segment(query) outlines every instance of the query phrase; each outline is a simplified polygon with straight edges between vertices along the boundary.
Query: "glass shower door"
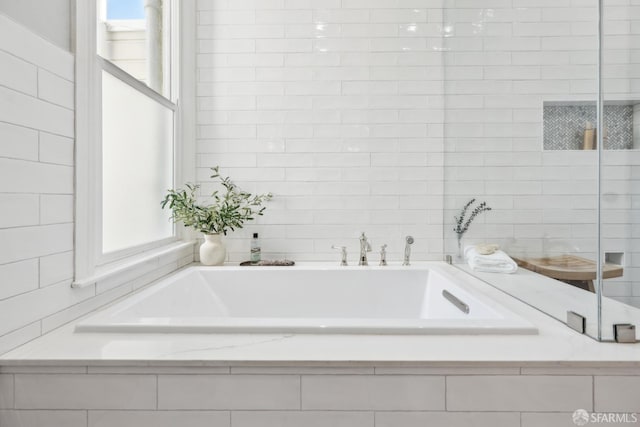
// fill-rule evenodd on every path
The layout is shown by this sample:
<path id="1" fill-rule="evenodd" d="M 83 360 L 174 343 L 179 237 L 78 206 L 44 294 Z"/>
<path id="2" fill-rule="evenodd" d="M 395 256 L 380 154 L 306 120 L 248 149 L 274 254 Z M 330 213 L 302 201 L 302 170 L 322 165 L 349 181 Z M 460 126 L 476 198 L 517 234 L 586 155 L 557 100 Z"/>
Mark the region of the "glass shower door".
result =
<path id="1" fill-rule="evenodd" d="M 603 114 L 600 125 L 602 131 L 598 139 L 601 143 L 600 158 L 600 243 L 602 264 L 601 277 L 598 283 L 598 300 L 601 316 L 600 338 L 607 341 L 616 339 L 615 324 L 621 335 L 638 333 L 624 325 L 640 326 L 640 147 L 640 37 L 636 31 L 640 26 L 640 8 L 627 2 L 605 2 L 600 0 L 602 5 L 602 54 L 601 79 Z"/>
<path id="2" fill-rule="evenodd" d="M 598 255 L 598 170 L 597 129 L 598 69 L 598 5 L 596 0 L 575 2 L 568 6 L 562 2 L 536 2 L 529 6 L 507 2 L 477 0 L 460 6 L 459 2 L 445 1 L 443 33 L 445 70 L 445 195 L 444 232 L 445 252 L 457 257 L 459 236 L 464 247 L 475 248 L 477 244 L 496 245 L 519 265 L 516 275 L 505 271 L 483 272 L 465 260 L 458 260 L 459 267 L 563 322 L 567 322 L 567 312 L 574 312 L 586 319 L 586 334 L 598 337 L 597 283 Z M 473 217 L 475 208 L 482 212 Z"/>

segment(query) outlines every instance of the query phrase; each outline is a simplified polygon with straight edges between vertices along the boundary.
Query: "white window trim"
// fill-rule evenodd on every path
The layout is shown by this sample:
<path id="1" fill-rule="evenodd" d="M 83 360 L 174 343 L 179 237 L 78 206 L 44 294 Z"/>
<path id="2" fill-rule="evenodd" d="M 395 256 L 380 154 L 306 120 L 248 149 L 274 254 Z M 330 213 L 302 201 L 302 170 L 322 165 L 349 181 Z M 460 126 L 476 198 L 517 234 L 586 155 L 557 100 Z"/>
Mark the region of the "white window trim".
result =
<path id="1" fill-rule="evenodd" d="M 144 20 L 106 20 L 105 22 L 108 29 L 112 31 L 116 30 L 124 32 L 141 31 L 146 29 L 146 24 Z"/>
<path id="2" fill-rule="evenodd" d="M 75 7 L 76 98 L 75 217 L 75 273 L 73 287 L 88 286 L 100 280 L 132 269 L 153 258 L 182 250 L 187 245 L 193 245 L 188 232 L 179 227 L 175 230 L 175 237 L 146 244 L 109 254 L 102 254 L 101 239 L 101 157 L 101 104 L 100 100 L 101 74 L 103 69 L 165 106 L 170 105 L 175 111 L 174 185 L 178 186 L 193 180 L 195 173 L 195 44 L 196 12 L 194 0 L 175 0 L 172 28 L 181 28 L 180 37 L 171 37 L 172 52 L 180 51 L 181 62 L 175 61 L 171 76 L 173 88 L 177 88 L 180 98 L 172 97 L 180 107 L 175 110 L 175 105 L 143 84 L 128 78 L 127 74 L 109 62 L 97 56 L 97 1 L 76 0 Z"/>

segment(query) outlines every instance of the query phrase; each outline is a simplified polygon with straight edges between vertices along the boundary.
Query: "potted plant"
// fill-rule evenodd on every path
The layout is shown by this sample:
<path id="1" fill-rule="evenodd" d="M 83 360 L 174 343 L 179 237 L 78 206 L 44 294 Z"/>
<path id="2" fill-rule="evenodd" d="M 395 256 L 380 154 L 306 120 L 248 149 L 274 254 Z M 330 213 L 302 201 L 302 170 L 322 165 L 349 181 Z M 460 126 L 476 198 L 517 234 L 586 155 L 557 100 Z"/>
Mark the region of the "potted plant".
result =
<path id="1" fill-rule="evenodd" d="M 233 231 L 242 228 L 245 222 L 253 220 L 255 216 L 262 216 L 265 209 L 262 204 L 273 197 L 271 193 L 256 195 L 243 191 L 227 177 L 222 177 L 219 172 L 219 166 L 212 168 L 213 174 L 210 178 L 219 179 L 224 191 L 214 191 L 211 195 L 212 202 L 208 204 L 199 204 L 197 198 L 197 192 L 200 186 L 196 184 L 186 184 L 186 189 L 169 190 L 161 205 L 163 209 L 167 207 L 172 210 L 171 219 L 175 222 L 182 222 L 185 227 L 191 227 L 203 233 L 205 241 L 200 248 L 200 259 L 203 265 L 222 265 L 226 257 L 226 248 L 221 239 L 221 235 L 226 235 L 229 230 Z"/>

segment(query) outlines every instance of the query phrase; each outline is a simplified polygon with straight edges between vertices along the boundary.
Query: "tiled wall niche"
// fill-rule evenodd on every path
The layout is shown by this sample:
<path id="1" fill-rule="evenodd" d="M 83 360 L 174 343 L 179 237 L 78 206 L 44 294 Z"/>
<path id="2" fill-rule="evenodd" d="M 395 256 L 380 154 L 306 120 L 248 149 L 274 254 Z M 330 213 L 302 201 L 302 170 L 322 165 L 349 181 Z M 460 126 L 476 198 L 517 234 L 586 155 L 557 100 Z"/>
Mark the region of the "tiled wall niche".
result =
<path id="1" fill-rule="evenodd" d="M 543 149 L 548 150 L 580 150 L 585 149 L 585 132 L 586 128 L 595 129 L 597 125 L 597 109 L 595 103 L 579 103 L 545 102 L 543 109 Z M 634 129 L 640 125 L 635 123 L 634 119 L 640 112 L 637 103 L 607 103 L 604 107 L 604 150 L 622 150 L 634 148 Z M 593 131 L 591 141 L 597 138 Z M 591 146 L 596 147 L 597 143 Z"/>
<path id="2" fill-rule="evenodd" d="M 287 427 L 317 425 L 353 427 L 407 427 L 431 425 L 445 426 L 548 427 L 573 425 L 572 414 L 578 409 L 594 412 L 639 413 L 640 409 L 637 397 L 640 392 L 640 378 L 636 368 L 551 367 L 490 365 L 396 367 L 392 365 L 342 366 L 328 367 L 273 367 L 227 366 L 207 367 L 137 366 L 0 367 L 0 425 L 10 427 L 54 425 L 69 427 L 153 427 L 178 425 L 217 427 Z"/>

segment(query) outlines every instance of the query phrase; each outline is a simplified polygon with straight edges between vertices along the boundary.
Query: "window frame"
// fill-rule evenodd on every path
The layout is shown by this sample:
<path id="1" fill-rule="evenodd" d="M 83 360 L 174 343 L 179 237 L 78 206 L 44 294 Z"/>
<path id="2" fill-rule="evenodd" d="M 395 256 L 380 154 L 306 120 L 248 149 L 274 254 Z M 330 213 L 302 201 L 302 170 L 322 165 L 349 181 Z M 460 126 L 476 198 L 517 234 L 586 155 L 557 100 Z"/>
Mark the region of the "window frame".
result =
<path id="1" fill-rule="evenodd" d="M 183 139 L 194 141 L 195 128 L 182 128 L 182 122 L 189 124 L 194 120 L 185 120 L 180 97 L 183 86 L 186 95 L 195 99 L 195 82 L 184 82 L 180 77 L 184 69 L 195 70 L 195 33 L 188 31 L 187 43 L 183 43 L 183 38 L 178 36 L 180 28 L 188 28 L 195 23 L 195 6 L 189 1 L 169 0 L 170 17 L 163 22 L 171 24 L 169 33 L 163 40 L 171 50 L 169 61 L 171 70 L 165 84 L 170 85 L 169 98 L 163 96 L 97 53 L 97 32 L 98 18 L 103 13 L 96 0 L 76 0 L 75 5 L 76 103 L 75 217 L 75 258 L 74 287 L 88 286 L 101 278 L 109 276 L 142 262 L 148 257 L 183 247 L 177 241 L 191 237 L 183 229 L 174 226 L 172 237 L 166 238 L 108 253 L 102 253 L 102 101 L 101 97 L 102 71 L 106 72 L 139 92 L 173 111 L 174 125 L 173 185 L 178 186 L 191 178 L 193 173 L 184 173 L 195 167 L 195 157 L 185 156 L 184 152 L 193 153 L 195 148 L 184 148 Z M 181 62 L 183 46 L 194 58 L 188 61 Z M 193 35 L 193 42 L 188 41 Z"/>

